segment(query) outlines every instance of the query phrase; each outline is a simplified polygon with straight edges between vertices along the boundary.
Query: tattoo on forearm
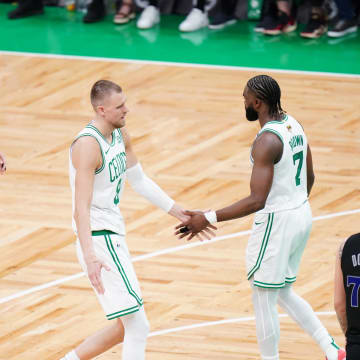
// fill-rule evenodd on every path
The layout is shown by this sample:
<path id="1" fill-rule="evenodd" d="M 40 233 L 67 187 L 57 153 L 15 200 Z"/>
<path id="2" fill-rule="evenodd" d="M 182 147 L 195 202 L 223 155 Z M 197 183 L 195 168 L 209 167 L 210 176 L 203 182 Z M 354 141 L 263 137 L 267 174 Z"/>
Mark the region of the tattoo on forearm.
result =
<path id="1" fill-rule="evenodd" d="M 341 261 L 341 259 L 343 250 L 345 243 L 346 242 L 342 243 L 342 244 L 339 249 L 339 257 Z"/>
<path id="2" fill-rule="evenodd" d="M 342 330 L 345 336 L 347 329 L 347 322 L 346 315 L 344 314 L 337 314 L 338 321 Z"/>

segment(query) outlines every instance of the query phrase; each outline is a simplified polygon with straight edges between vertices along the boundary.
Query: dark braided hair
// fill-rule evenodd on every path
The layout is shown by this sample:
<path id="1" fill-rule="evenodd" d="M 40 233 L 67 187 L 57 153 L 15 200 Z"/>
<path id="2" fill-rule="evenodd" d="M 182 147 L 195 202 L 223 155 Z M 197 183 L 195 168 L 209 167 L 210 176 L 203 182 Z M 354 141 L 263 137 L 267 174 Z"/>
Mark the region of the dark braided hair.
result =
<path id="1" fill-rule="evenodd" d="M 247 84 L 248 88 L 255 93 L 256 97 L 265 102 L 269 107 L 269 115 L 273 118 L 278 118 L 284 115 L 285 111 L 281 107 L 280 96 L 281 98 L 281 91 L 279 86 L 275 79 L 267 75 L 259 75 L 250 79 Z"/>

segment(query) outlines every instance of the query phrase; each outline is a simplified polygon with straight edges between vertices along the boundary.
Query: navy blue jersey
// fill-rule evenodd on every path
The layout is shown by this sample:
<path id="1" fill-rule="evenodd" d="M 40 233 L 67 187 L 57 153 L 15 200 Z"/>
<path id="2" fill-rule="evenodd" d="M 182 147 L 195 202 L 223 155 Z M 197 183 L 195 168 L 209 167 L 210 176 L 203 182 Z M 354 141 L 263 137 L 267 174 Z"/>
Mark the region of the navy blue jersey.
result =
<path id="1" fill-rule="evenodd" d="M 345 242 L 341 257 L 341 266 L 343 274 L 343 279 L 346 296 L 346 313 L 348 326 L 346 336 L 348 341 L 360 343 L 360 233 L 353 235 Z"/>

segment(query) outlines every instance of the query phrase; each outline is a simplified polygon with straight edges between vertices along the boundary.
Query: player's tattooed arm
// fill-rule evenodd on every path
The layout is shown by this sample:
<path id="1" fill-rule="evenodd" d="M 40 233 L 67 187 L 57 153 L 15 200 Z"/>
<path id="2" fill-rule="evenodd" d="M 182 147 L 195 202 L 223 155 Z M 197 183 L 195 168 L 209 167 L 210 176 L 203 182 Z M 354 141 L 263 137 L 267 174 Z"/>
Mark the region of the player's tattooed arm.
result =
<path id="1" fill-rule="evenodd" d="M 344 335 L 346 335 L 347 327 L 348 327 L 347 320 L 346 316 L 340 316 L 337 312 L 337 318 Z"/>
<path id="2" fill-rule="evenodd" d="M 339 256 L 341 262 L 341 258 L 342 256 L 343 250 L 345 243 L 344 241 L 340 246 L 339 249 Z"/>

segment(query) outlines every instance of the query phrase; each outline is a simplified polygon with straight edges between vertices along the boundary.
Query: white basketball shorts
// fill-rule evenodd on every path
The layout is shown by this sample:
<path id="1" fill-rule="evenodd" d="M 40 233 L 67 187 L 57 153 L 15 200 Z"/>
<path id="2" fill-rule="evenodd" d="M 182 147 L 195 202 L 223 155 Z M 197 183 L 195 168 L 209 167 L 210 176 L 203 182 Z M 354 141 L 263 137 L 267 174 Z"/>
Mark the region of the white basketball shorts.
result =
<path id="1" fill-rule="evenodd" d="M 295 209 L 271 213 L 255 214 L 252 230 L 252 234 L 249 240 L 246 253 L 247 276 L 249 280 L 253 279 L 253 285 L 266 288 L 280 288 L 288 284 L 295 282 L 301 259 L 304 250 L 311 231 L 312 221 L 312 215 L 310 206 L 308 201 Z"/>
<path id="2" fill-rule="evenodd" d="M 97 258 L 108 265 L 112 269 L 108 271 L 102 267 L 101 277 L 105 291 L 104 294 L 100 294 L 93 288 L 104 311 L 108 320 L 111 320 L 137 311 L 142 307 L 143 303 L 140 287 L 136 276 L 124 236 L 105 230 L 103 231 L 93 231 L 92 236 L 95 254 Z M 83 270 L 87 275 L 87 269 L 84 260 L 79 240 L 77 238 L 76 248 L 79 262 Z"/>

